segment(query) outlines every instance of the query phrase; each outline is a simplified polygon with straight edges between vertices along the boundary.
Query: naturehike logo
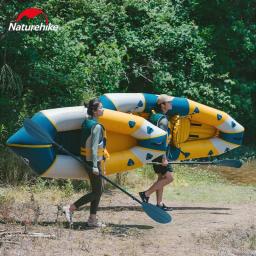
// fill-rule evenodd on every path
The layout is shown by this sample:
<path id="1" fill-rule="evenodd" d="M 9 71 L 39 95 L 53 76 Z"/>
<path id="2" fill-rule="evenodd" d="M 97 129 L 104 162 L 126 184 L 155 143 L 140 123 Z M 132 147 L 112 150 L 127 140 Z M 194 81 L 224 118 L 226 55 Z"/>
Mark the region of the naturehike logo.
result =
<path id="1" fill-rule="evenodd" d="M 9 31 L 57 31 L 59 27 L 58 25 L 54 25 L 50 23 L 49 23 L 47 15 L 40 9 L 38 8 L 27 8 L 18 15 L 15 21 L 16 22 L 11 22 L 9 25 Z M 21 25 L 16 23 L 19 22 L 25 17 L 28 19 L 35 19 L 35 18 L 40 15 L 43 16 L 45 20 L 45 24 L 41 23 L 40 25 L 27 25 L 23 24 Z"/>

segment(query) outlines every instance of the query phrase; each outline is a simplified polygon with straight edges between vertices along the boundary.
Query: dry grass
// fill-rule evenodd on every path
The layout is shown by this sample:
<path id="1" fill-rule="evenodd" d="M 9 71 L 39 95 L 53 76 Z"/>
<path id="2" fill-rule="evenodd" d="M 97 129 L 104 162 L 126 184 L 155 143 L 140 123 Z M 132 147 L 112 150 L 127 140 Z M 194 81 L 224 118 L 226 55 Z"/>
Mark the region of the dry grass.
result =
<path id="1" fill-rule="evenodd" d="M 159 225 L 151 221 L 137 204 L 125 195 L 107 187 L 103 196 L 99 213 L 99 217 L 107 222 L 108 226 L 103 229 L 89 229 L 86 225 L 86 220 L 88 216 L 88 207 L 81 211 L 76 212 L 74 218 L 75 224 L 71 230 L 60 210 L 61 205 L 72 202 L 81 196 L 85 191 L 76 192 L 69 181 L 61 189 L 54 183 L 46 185 L 43 178 L 32 186 L 25 186 L 0 188 L 0 255 L 38 256 L 53 255 L 95 255 L 104 256 L 127 255 L 169 255 L 182 256 L 187 255 L 192 256 L 209 255 L 234 255 L 249 256 L 256 254 L 256 221 L 255 216 L 256 208 L 255 204 L 256 198 L 255 187 L 230 184 L 228 180 L 223 180 L 223 176 L 214 169 L 204 169 L 180 167 L 175 167 L 175 182 L 165 190 L 165 201 L 174 207 L 172 214 L 174 221 L 169 225 Z M 148 167 L 137 172 L 131 172 L 120 177 L 120 183 L 135 194 L 141 189 L 145 188 L 153 182 L 155 176 L 151 169 Z M 45 237 L 37 237 L 29 236 L 34 233 L 41 233 Z M 116 176 L 110 177 L 115 180 Z"/>
<path id="2" fill-rule="evenodd" d="M 225 230 L 221 230 L 214 232 L 207 236 L 202 236 L 198 237 L 197 241 L 198 245 L 203 245 L 207 244 L 211 246 L 215 251 L 218 251 L 219 255 L 224 255 L 224 251 L 228 255 L 256 255 L 256 227 L 254 224 L 249 227 L 242 228 L 234 226 L 230 229 Z"/>
<path id="3" fill-rule="evenodd" d="M 180 206 L 176 201 L 173 213 L 174 222 L 169 225 L 160 225 L 151 221 L 137 204 L 121 193 L 110 191 L 104 194 L 99 213 L 99 217 L 107 222 L 108 226 L 103 229 L 91 229 L 87 227 L 85 221 L 88 216 L 88 208 L 77 212 L 74 217 L 74 227 L 70 229 L 58 207 L 62 204 L 73 201 L 82 195 L 76 193 L 65 199 L 65 193 L 49 190 L 39 191 L 32 193 L 23 188 L 18 190 L 14 188 L 5 192 L 1 190 L 2 199 L 1 209 L 5 209 L 8 214 L 1 212 L 0 231 L 0 255 L 24 255 L 28 256 L 37 255 L 97 255 L 101 256 L 124 255 L 182 255 L 222 255 L 224 249 L 229 252 L 236 250 L 241 255 L 248 255 L 240 253 L 255 250 L 255 224 L 255 219 L 249 209 L 256 210 L 249 205 L 237 206 L 225 204 L 221 207 L 208 203 L 193 205 L 184 201 Z M 43 233 L 44 237 L 34 237 L 29 235 L 36 233 Z M 241 222 L 239 226 L 234 226 L 237 221 Z M 205 234 L 205 228 L 212 232 Z"/>

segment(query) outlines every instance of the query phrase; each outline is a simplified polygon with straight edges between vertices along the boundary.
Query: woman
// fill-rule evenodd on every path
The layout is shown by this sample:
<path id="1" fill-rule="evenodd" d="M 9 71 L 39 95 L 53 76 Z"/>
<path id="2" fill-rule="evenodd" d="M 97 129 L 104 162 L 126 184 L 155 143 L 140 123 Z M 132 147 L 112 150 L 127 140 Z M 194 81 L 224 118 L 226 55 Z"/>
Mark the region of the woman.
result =
<path id="1" fill-rule="evenodd" d="M 163 209 L 164 210 L 172 210 L 172 208 L 168 207 L 162 202 L 163 194 L 163 187 L 174 181 L 173 174 L 173 170 L 172 165 L 168 164 L 168 160 L 166 154 L 155 159 L 154 160 L 153 162 L 157 162 L 162 164 L 155 164 L 154 163 L 153 168 L 158 177 L 157 181 L 147 190 L 143 192 L 139 192 L 139 194 L 143 202 L 148 202 L 149 198 L 152 193 L 156 192 L 157 206 Z M 171 98 L 170 96 L 166 95 L 160 95 L 157 102 L 160 107 L 162 111 L 165 115 L 161 114 L 153 114 L 150 119 L 151 119 L 152 124 L 153 123 L 163 130 L 168 131 L 168 120 L 166 116 L 167 112 L 172 109 Z"/>
<path id="2" fill-rule="evenodd" d="M 97 218 L 97 211 L 100 200 L 102 193 L 102 180 L 99 175 L 102 171 L 101 162 L 104 158 L 106 143 L 105 129 L 102 125 L 98 123 L 98 117 L 103 116 L 103 110 L 102 103 L 96 98 L 89 101 L 87 112 L 89 116 L 82 124 L 81 153 L 82 158 L 86 163 L 92 167 L 92 171 L 87 171 L 91 183 L 92 191 L 82 197 L 72 204 L 67 206 L 62 207 L 68 221 L 68 222 L 72 224 L 72 213 L 83 205 L 90 202 L 90 215 L 88 221 L 88 227 L 105 227 L 106 225 L 100 222 Z"/>

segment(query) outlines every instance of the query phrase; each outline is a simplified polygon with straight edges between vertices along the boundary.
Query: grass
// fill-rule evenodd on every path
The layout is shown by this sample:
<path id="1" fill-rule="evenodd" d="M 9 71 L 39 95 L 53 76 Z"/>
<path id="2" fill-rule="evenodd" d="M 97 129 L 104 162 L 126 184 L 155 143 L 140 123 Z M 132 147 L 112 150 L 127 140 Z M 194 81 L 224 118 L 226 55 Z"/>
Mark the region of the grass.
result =
<path id="1" fill-rule="evenodd" d="M 253 183 L 249 184 L 243 183 L 244 184 L 235 183 L 234 180 L 229 181 L 227 172 L 235 172 L 228 168 L 219 170 L 221 169 L 211 167 L 207 168 L 179 166 L 176 166 L 174 173 L 174 182 L 165 188 L 164 193 L 165 200 L 179 202 L 190 202 L 197 203 L 195 202 L 224 203 L 252 203 L 256 201 L 256 187 Z M 137 175 L 144 177 L 142 178 L 140 183 L 136 184 L 134 191 L 144 190 L 153 183 L 154 179 L 153 170 L 147 169 L 137 172 Z M 251 172 L 252 164 L 248 167 L 248 175 L 256 175 L 256 171 L 252 174 Z M 245 177 L 247 169 L 242 171 Z M 251 177 L 247 182 L 254 181 Z M 256 164 L 254 161 L 254 171 Z M 224 171 L 226 175 L 222 175 Z"/>
<path id="2" fill-rule="evenodd" d="M 190 202 L 197 203 L 195 202 L 216 203 L 252 203 L 256 201 L 256 193 L 255 189 L 251 186 L 248 187 L 244 186 L 231 185 L 223 184 L 216 184 L 214 185 L 206 185 L 190 186 L 182 188 L 174 188 L 168 187 L 165 192 L 165 198 L 171 201 L 184 202 Z"/>
<path id="3" fill-rule="evenodd" d="M 20 186 L 11 186 L 3 188 L 0 188 L 0 204 L 1 202 L 1 197 L 3 203 L 4 199 L 6 201 L 14 200 L 16 202 L 22 203 L 26 202 L 30 200 L 31 195 L 36 195 L 37 200 L 42 201 L 44 200 L 49 201 L 54 204 L 64 199 L 68 199 L 71 195 L 75 194 L 73 192 L 71 193 L 69 187 L 66 191 L 65 188 L 60 188 L 56 186 L 46 187 L 42 187 L 42 185 L 41 184 L 39 188 L 37 184 L 36 185 L 30 186 L 26 185 Z"/>
<path id="4" fill-rule="evenodd" d="M 198 202 L 231 203 L 237 203 L 241 202 L 245 203 L 256 202 L 256 191 L 255 186 L 251 185 L 241 185 L 230 183 L 231 182 L 223 177 L 220 171 L 216 172 L 214 169 L 210 168 L 203 169 L 193 168 L 186 168 L 182 167 L 184 168 L 179 168 L 175 174 L 175 178 L 176 180 L 172 186 L 168 186 L 165 192 L 165 197 L 169 200 L 175 201 Z"/>
<path id="5" fill-rule="evenodd" d="M 252 250 L 256 250 L 256 234 L 251 235 L 248 239 L 248 248 Z"/>
<path id="6" fill-rule="evenodd" d="M 227 229 L 220 230 L 213 232 L 206 236 L 203 234 L 198 237 L 197 242 L 199 246 L 204 246 L 208 243 L 214 250 L 218 251 L 218 255 L 254 255 L 256 248 L 256 234 L 255 236 L 256 229 L 255 225 L 245 226 L 241 228 L 235 225 Z"/>
<path id="7" fill-rule="evenodd" d="M 240 172 L 238 176 L 240 178 L 241 173 L 246 177 L 247 170 L 250 177 L 244 184 L 228 180 L 230 172 L 233 176 L 234 172 L 228 168 L 224 169 L 209 167 L 200 168 L 199 166 L 192 167 L 182 166 L 174 166 L 174 182 L 166 187 L 165 186 L 164 195 L 165 200 L 179 202 L 190 202 L 194 203 L 198 202 L 221 203 L 252 203 L 256 201 L 256 186 L 253 184 L 246 184 L 246 182 L 254 181 L 256 176 L 256 171 L 251 170 L 255 170 L 256 163 L 255 161 L 245 166 L 245 169 Z M 39 200 L 47 198 L 51 201 L 55 202 L 65 200 L 73 196 L 78 192 L 83 193 L 89 189 L 89 182 L 73 181 L 70 180 L 62 181 L 40 178 L 39 177 L 31 184 L 16 186 L 0 187 L 0 197 L 14 198 L 21 202 L 33 194 L 38 196 Z M 146 189 L 156 180 L 156 176 L 149 164 L 143 168 L 130 172 L 124 173 L 118 177 L 115 174 L 110 177 L 112 180 L 117 181 L 126 189 L 136 194 L 140 191 Z M 110 184 L 106 184 L 104 189 L 114 189 Z M 254 174 L 254 180 L 252 177 Z"/>

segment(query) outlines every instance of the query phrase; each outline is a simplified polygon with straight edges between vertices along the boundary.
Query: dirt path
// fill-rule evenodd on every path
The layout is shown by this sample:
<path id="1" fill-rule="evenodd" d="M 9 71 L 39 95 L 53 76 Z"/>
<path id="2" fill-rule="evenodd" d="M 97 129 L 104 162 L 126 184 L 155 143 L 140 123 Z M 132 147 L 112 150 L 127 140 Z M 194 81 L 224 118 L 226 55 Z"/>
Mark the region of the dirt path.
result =
<path id="1" fill-rule="evenodd" d="M 15 217 L 17 222 L 13 224 L 0 222 L 0 255 L 96 255 L 100 256 L 121 255 L 173 255 L 177 256 L 190 255 L 235 255 L 256 256 L 256 205 L 248 204 L 232 205 L 201 204 L 172 203 L 174 209 L 172 213 L 173 223 L 166 225 L 157 224 L 147 217 L 138 205 L 119 192 L 104 194 L 99 214 L 100 218 L 109 225 L 103 229 L 90 229 L 84 225 L 89 213 L 86 209 L 75 213 L 73 229 L 68 229 L 63 215 L 57 218 L 57 207 L 42 201 L 40 207 L 42 213 L 38 220 L 38 224 L 29 226 L 27 231 L 54 235 L 56 239 L 46 238 L 37 238 L 26 235 L 7 234 L 7 232 L 24 231 L 24 227 L 19 222 L 19 218 Z M 22 209 L 17 206 L 15 216 L 19 213 Z"/>

